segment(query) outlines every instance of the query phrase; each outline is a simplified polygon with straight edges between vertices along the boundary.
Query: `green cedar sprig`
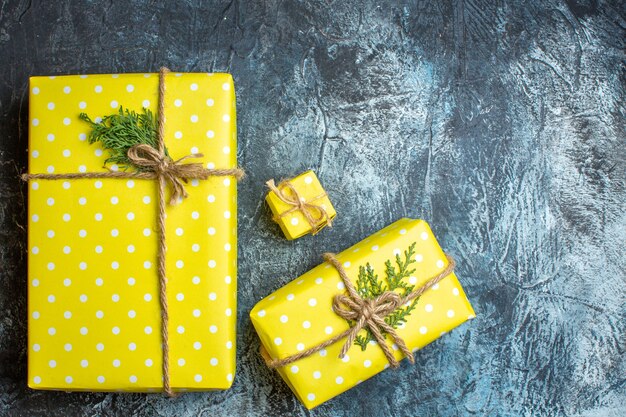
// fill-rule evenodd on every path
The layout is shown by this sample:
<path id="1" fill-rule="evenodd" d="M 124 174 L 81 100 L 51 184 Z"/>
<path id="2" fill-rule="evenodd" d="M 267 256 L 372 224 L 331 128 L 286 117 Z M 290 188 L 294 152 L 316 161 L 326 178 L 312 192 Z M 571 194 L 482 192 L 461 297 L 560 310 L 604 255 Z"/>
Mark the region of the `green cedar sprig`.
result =
<path id="1" fill-rule="evenodd" d="M 126 109 L 120 106 L 118 113 L 110 115 L 104 116 L 100 122 L 95 122 L 85 113 L 80 113 L 79 118 L 89 124 L 92 130 L 89 134 L 88 139 L 90 144 L 97 142 L 101 143 L 103 148 L 109 151 L 109 157 L 105 160 L 105 164 L 111 163 L 116 164 L 122 169 L 134 168 L 138 170 L 144 170 L 146 169 L 135 165 L 129 160 L 127 153 L 130 148 L 138 144 L 147 144 L 157 149 L 157 121 L 153 114 L 150 110 L 143 108 L 141 113 Z"/>
<path id="2" fill-rule="evenodd" d="M 405 296 L 414 290 L 414 286 L 404 281 L 416 270 L 410 268 L 415 261 L 414 259 L 416 243 L 414 241 L 404 253 L 404 260 L 397 253 L 395 259 L 396 266 L 393 266 L 391 260 L 386 260 L 385 265 L 386 282 L 381 281 L 369 263 L 364 266 L 359 266 L 359 274 L 357 280 L 357 291 L 362 298 L 369 299 L 375 298 L 386 291 L 399 291 L 400 295 Z M 397 309 L 391 314 L 384 318 L 385 322 L 395 329 L 400 325 L 406 322 L 408 317 L 415 308 L 419 299 L 419 297 L 411 302 L 408 306 L 403 306 Z M 362 351 L 366 350 L 369 342 L 375 340 L 370 328 L 367 328 L 355 338 L 355 344 L 361 347 Z"/>

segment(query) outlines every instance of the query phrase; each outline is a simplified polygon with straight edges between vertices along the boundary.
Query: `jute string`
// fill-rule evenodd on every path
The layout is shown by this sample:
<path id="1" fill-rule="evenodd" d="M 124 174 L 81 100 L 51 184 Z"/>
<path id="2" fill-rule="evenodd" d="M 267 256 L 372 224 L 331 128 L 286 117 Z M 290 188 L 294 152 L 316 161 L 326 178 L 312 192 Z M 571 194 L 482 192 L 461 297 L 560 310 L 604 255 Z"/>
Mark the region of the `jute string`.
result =
<path id="1" fill-rule="evenodd" d="M 280 359 L 266 360 L 267 366 L 271 368 L 282 367 L 312 355 L 327 347 L 345 339 L 338 358 L 343 358 L 351 347 L 360 330 L 368 328 L 383 351 L 390 366 L 395 368 L 399 366 L 392 349 L 387 343 L 385 334 L 389 335 L 398 348 L 409 360 L 413 365 L 414 361 L 414 355 L 393 327 L 386 323 L 384 319 L 399 307 L 414 300 L 419 297 L 452 272 L 455 267 L 455 261 L 451 256 L 446 255 L 448 265 L 440 272 L 431 278 L 421 286 L 403 297 L 392 291 L 387 291 L 372 299 L 365 299 L 360 296 L 347 275 L 342 265 L 332 253 L 326 253 L 323 258 L 337 270 L 346 289 L 346 293 L 335 295 L 332 306 L 334 312 L 341 317 L 355 323 L 352 327 L 317 345 L 296 354 Z"/>
<path id="2" fill-rule="evenodd" d="M 74 173 L 46 174 L 25 174 L 21 176 L 22 180 L 40 179 L 49 180 L 111 178 L 157 180 L 158 184 L 158 202 L 157 225 L 158 237 L 157 270 L 159 282 L 159 295 L 161 314 L 162 360 L 163 384 L 164 392 L 170 396 L 175 396 L 170 384 L 169 361 L 168 315 L 167 289 L 166 254 L 167 250 L 165 234 L 165 211 L 166 201 L 165 193 L 168 183 L 171 189 L 170 205 L 174 205 L 188 196 L 183 184 L 191 179 L 205 180 L 213 176 L 233 176 L 238 180 L 244 176 L 244 172 L 240 168 L 228 169 L 205 169 L 201 163 L 181 163 L 187 159 L 204 157 L 201 153 L 191 154 L 174 161 L 165 154 L 164 136 L 165 128 L 165 96 L 166 90 L 165 79 L 170 70 L 162 66 L 159 73 L 158 100 L 157 149 L 145 144 L 136 145 L 128 150 L 127 155 L 134 165 L 144 168 L 146 171 L 128 172 L 115 171 Z"/>
<path id="3" fill-rule="evenodd" d="M 274 221 L 278 222 L 280 218 L 288 215 L 296 211 L 300 211 L 311 227 L 313 236 L 326 226 L 332 227 L 332 221 L 324 207 L 320 204 L 316 204 L 312 202 L 322 199 L 328 195 L 325 193 L 308 199 L 302 198 L 296 188 L 287 180 L 281 181 L 277 187 L 273 179 L 265 182 L 269 189 L 284 203 L 292 207 L 274 217 Z M 284 192 L 284 189 L 288 189 L 291 195 Z"/>

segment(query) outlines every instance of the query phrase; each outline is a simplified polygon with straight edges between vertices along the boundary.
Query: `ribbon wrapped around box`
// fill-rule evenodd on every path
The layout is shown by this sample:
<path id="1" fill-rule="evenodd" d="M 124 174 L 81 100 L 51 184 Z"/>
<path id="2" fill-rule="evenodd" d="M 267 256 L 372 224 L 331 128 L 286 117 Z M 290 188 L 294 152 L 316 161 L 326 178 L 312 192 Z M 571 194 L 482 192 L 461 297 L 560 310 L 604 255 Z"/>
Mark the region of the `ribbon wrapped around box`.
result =
<path id="1" fill-rule="evenodd" d="M 250 316 L 261 341 L 261 352 L 268 366 L 276 369 L 302 403 L 310 409 L 328 400 L 380 372 L 390 365 L 395 368 L 404 356 L 413 362 L 413 353 L 469 319 L 474 318 L 475 314 L 453 270 L 455 262 L 444 254 L 426 222 L 405 218 L 396 222 L 337 255 L 325 254 L 326 261 L 263 299 L 252 309 Z"/>
<path id="2" fill-rule="evenodd" d="M 236 214 L 236 181 L 242 173 L 236 166 L 235 95 L 230 74 L 172 73 L 163 69 L 160 74 L 140 74 L 31 77 L 30 88 L 29 175 L 28 264 L 28 383 L 31 388 L 94 391 L 180 391 L 230 388 L 235 370 L 237 239 Z M 89 126 L 77 117 L 82 111 L 98 117 L 117 112 L 122 106 L 128 109 L 152 109 L 158 116 L 157 147 L 138 145 L 128 151 L 128 156 L 139 169 L 135 171 L 109 164 L 103 167 L 107 152 L 97 144 L 88 145 Z"/>

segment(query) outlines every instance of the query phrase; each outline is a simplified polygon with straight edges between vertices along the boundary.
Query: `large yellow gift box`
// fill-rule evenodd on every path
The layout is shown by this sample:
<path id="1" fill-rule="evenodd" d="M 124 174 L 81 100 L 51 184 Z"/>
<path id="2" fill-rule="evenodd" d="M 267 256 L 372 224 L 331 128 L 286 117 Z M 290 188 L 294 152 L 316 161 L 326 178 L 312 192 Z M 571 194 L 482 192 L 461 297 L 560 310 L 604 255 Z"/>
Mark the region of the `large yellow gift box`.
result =
<path id="1" fill-rule="evenodd" d="M 333 311 L 333 296 L 345 292 L 345 286 L 336 268 L 325 262 L 266 297 L 253 308 L 250 314 L 252 322 L 260 338 L 262 355 L 269 362 L 276 362 L 308 350 L 346 331 L 352 325 Z M 406 288 L 418 288 L 448 267 L 448 261 L 426 222 L 404 218 L 390 225 L 336 256 L 350 280 L 362 296 L 387 288 L 391 285 Z M 371 337 L 367 330 L 363 328 L 343 358 L 338 358 L 345 339 L 333 344 L 311 355 L 277 368 L 278 372 L 303 404 L 310 409 L 338 395 L 387 368 L 389 364 L 383 351 Z M 452 272 L 420 296 L 417 300 L 394 311 L 395 330 L 411 351 L 415 352 L 454 328 L 476 316 L 456 276 Z M 404 356 L 388 334 L 387 340 L 397 361 Z M 390 282 L 400 276 L 400 265 L 406 266 L 404 272 L 411 273 L 401 282 Z"/>
<path id="2" fill-rule="evenodd" d="M 37 389 L 104 391 L 159 391 L 163 389 L 161 317 L 157 271 L 157 180 L 112 178 L 84 179 L 33 179 L 29 182 L 28 259 L 28 386 Z M 167 205 L 165 222 L 170 382 L 175 391 L 230 388 L 235 373 L 237 237 L 236 179 L 228 177 L 211 177 L 206 180 L 191 180 L 185 187 L 190 196 L 177 205 Z M 94 119 L 118 112 L 119 106 L 139 112 L 144 107 L 157 114 L 159 74 L 125 74 L 46 77 L 33 77 L 30 81 L 30 124 L 29 173 L 81 173 L 123 169 L 112 165 L 103 166 L 108 151 L 86 141 L 91 127 L 78 118 L 83 111 Z M 164 143 L 173 159 L 196 153 L 205 154 L 199 160 L 207 169 L 236 167 L 235 97 L 232 78 L 229 74 L 170 73 L 165 76 L 165 122 Z"/>

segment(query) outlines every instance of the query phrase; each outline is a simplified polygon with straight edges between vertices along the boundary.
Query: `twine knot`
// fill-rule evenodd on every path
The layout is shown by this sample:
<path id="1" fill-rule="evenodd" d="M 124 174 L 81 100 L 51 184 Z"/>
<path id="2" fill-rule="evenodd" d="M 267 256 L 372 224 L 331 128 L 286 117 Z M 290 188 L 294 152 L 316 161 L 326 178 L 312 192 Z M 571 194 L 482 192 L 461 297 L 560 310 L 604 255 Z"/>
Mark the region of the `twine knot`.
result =
<path id="1" fill-rule="evenodd" d="M 347 294 L 337 294 L 333 299 L 332 309 L 339 316 L 354 323 L 347 334 L 345 342 L 338 357 L 343 358 L 354 342 L 355 338 L 362 329 L 368 328 L 376 341 L 382 349 L 386 358 L 392 367 L 396 368 L 399 364 L 394 355 L 393 351 L 386 342 L 386 335 L 389 335 L 396 345 L 412 364 L 414 361 L 414 356 L 403 340 L 392 326 L 386 322 L 385 318 L 406 302 L 405 298 L 393 291 L 386 291 L 374 298 L 368 299 L 361 297 L 348 278 L 342 266 L 333 254 L 326 253 L 323 258 L 337 269 L 347 290 Z"/>
<path id="2" fill-rule="evenodd" d="M 284 203 L 293 207 L 274 217 L 274 221 L 278 221 L 279 219 L 296 211 L 300 211 L 305 219 L 311 227 L 313 236 L 326 226 L 332 227 L 332 221 L 325 208 L 321 205 L 312 203 L 327 196 L 326 192 L 307 200 L 299 194 L 297 190 L 288 180 L 280 182 L 277 187 L 273 179 L 266 182 L 267 187 Z M 290 193 L 288 194 L 284 192 L 284 189 L 288 189 Z"/>
<path id="3" fill-rule="evenodd" d="M 367 324 L 375 316 L 385 316 L 389 314 L 399 307 L 401 302 L 401 296 L 397 293 L 392 291 L 388 291 L 372 299 L 364 299 L 360 297 L 354 299 L 347 295 L 343 294 L 336 294 L 333 300 L 333 311 L 342 318 L 349 320 L 356 321 L 362 317 Z"/>
<path id="4" fill-rule="evenodd" d="M 183 183 L 187 183 L 188 179 L 207 179 L 211 173 L 199 163 L 181 163 L 186 159 L 203 157 L 202 153 L 189 154 L 175 161 L 164 153 L 147 144 L 139 144 L 130 148 L 127 153 L 128 157 L 132 163 L 138 167 L 153 171 L 158 177 L 162 177 L 171 185 L 172 191 L 169 203 L 173 205 L 188 196 Z"/>

